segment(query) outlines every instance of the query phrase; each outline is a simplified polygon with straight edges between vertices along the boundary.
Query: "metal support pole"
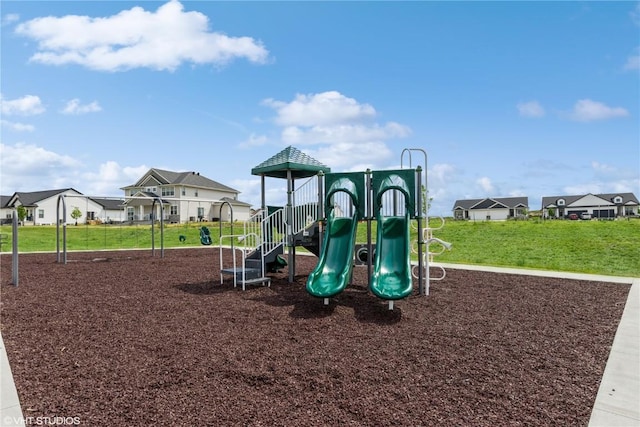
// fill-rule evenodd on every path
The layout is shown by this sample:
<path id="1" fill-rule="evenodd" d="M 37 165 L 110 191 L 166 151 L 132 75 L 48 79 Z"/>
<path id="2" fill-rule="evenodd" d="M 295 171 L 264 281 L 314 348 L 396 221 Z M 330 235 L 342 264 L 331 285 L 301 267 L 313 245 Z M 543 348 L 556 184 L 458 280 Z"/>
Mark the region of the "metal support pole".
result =
<path id="1" fill-rule="evenodd" d="M 62 202 L 63 216 L 62 214 L 63 236 L 62 242 L 63 246 L 63 263 L 66 264 L 67 262 L 67 252 L 66 225 L 66 201 L 64 195 L 59 195 L 57 201 L 56 224 L 56 242 L 57 262 L 60 263 L 60 235 L 59 231 L 60 227 L 60 205 Z"/>
<path id="2" fill-rule="evenodd" d="M 261 176 L 261 202 L 262 218 L 266 218 L 267 214 L 266 210 L 265 183 L 265 176 L 263 173 Z"/>
<path id="3" fill-rule="evenodd" d="M 324 189 L 323 184 L 324 172 L 320 171 L 318 174 L 318 186 L 317 184 L 318 192 L 318 216 L 317 216 L 319 235 L 318 233 L 319 245 L 319 253 L 322 253 L 323 247 L 323 222 L 325 213 L 324 204 Z"/>
<path id="4" fill-rule="evenodd" d="M 428 258 L 426 261 L 426 287 L 423 283 L 423 270 L 424 266 L 423 261 L 423 246 L 424 244 L 422 228 L 422 202 L 423 204 L 422 195 L 422 169 L 419 165 L 416 169 L 417 181 L 417 195 L 416 199 L 417 207 L 416 205 L 417 217 L 418 261 L 418 274 L 419 294 L 423 294 L 428 295 L 429 289 L 429 273 L 428 271 L 429 265 Z"/>
<path id="5" fill-rule="evenodd" d="M 18 219 L 17 210 L 14 209 L 13 213 L 12 224 L 12 284 L 17 287 L 19 283 L 19 269 L 18 236 Z"/>
<path id="6" fill-rule="evenodd" d="M 367 225 L 367 275 L 368 283 L 371 283 L 373 256 L 372 235 L 371 237 L 372 227 L 373 210 L 372 201 L 372 171 L 368 168 L 365 173 L 366 209 L 365 213 Z"/>
<path id="7" fill-rule="evenodd" d="M 292 197 L 294 189 L 293 184 L 293 180 L 291 170 L 287 170 L 287 191 L 286 222 L 286 234 L 288 249 L 289 273 L 289 283 L 293 283 L 295 276 L 295 247 L 293 243 L 293 214 Z"/>
<path id="8" fill-rule="evenodd" d="M 152 256 L 155 256 L 155 234 L 154 230 L 155 218 L 155 207 L 157 201 L 160 205 L 160 223 L 161 253 L 161 257 L 164 258 L 164 223 L 163 219 L 164 209 L 162 199 L 158 198 L 154 198 L 152 203 L 151 218 L 151 236 L 152 252 Z"/>

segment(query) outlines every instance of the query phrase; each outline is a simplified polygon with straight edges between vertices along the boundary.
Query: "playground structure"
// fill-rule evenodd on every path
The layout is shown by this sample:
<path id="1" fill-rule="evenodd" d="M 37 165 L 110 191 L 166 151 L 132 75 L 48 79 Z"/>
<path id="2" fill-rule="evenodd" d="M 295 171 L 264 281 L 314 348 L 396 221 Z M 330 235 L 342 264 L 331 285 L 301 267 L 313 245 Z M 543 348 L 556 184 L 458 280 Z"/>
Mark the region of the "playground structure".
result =
<path id="1" fill-rule="evenodd" d="M 393 310 L 393 301 L 407 297 L 413 290 L 413 278 L 418 279 L 418 294 L 429 295 L 430 280 L 443 280 L 446 274 L 443 267 L 439 277 L 430 278 L 430 266 L 435 256 L 450 248 L 451 244 L 433 236 L 433 232 L 445 226 L 443 218 L 439 227 L 431 228 L 429 224 L 426 178 L 422 185 L 422 176 L 427 164 L 427 156 L 423 149 L 404 149 L 401 156 L 401 169 L 391 170 L 339 173 L 331 173 L 329 168 L 291 146 L 252 169 L 252 174 L 261 176 L 261 209 L 242 225 L 242 233 L 233 233 L 233 209 L 230 203 L 224 201 L 220 206 L 220 213 L 228 206 L 232 233 L 223 236 L 221 221 L 219 240 L 221 269 L 220 280 L 224 284 L 224 276 L 233 275 L 234 288 L 239 285 L 245 290 L 247 284 L 271 284 L 269 274 L 288 266 L 289 282 L 294 282 L 296 247 L 301 246 L 319 257 L 318 264 L 309 276 L 306 287 L 309 294 L 321 298 L 328 304 L 329 299 L 343 291 L 350 282 L 352 270 L 356 265 L 366 265 L 370 289 L 373 294 L 389 302 L 389 308 Z M 266 206 L 265 177 L 287 178 L 287 205 L 282 207 Z M 66 263 L 66 220 L 66 195 L 58 198 L 56 229 L 57 261 Z M 159 209 L 160 244 L 161 256 L 164 256 L 164 207 L 168 199 L 157 197 L 153 199 L 152 213 Z M 367 225 L 367 245 L 356 245 L 357 225 L 364 221 Z M 200 229 L 200 240 L 203 245 L 212 245 L 210 229 L 203 225 Z M 230 247 L 233 255 L 231 267 L 222 265 L 222 248 Z M 421 152 L 424 156 L 424 164 L 412 167 L 412 152 Z M 152 256 L 155 255 L 154 224 L 152 220 L 151 225 Z M 372 221 L 377 223 L 376 240 L 372 241 Z M 411 226 L 417 230 L 417 239 L 411 243 Z M 306 178 L 305 182 L 296 189 L 296 179 Z M 417 254 L 417 266 L 411 263 L 411 254 Z M 408 167 L 403 167 L 406 155 L 409 161 Z M 283 258 L 286 250 L 289 259 Z"/>
<path id="2" fill-rule="evenodd" d="M 404 149 L 402 156 L 409 156 L 409 167 L 393 170 L 338 173 L 331 173 L 329 168 L 291 146 L 252 169 L 252 174 L 261 176 L 262 208 L 244 224 L 243 234 L 220 236 L 220 250 L 226 238 L 234 254 L 232 267 L 222 267 L 221 282 L 224 275 L 234 275 L 234 286 L 258 283 L 271 283 L 267 273 L 288 265 L 289 282 L 294 282 L 296 246 L 303 247 L 318 256 L 318 264 L 308 277 L 306 289 L 309 294 L 322 299 L 328 304 L 329 299 L 343 291 L 350 282 L 354 265 L 367 265 L 370 292 L 389 303 L 389 309 L 393 309 L 393 302 L 408 296 L 413 292 L 413 278 L 418 279 L 419 294 L 429 295 L 430 280 L 442 280 L 445 276 L 444 268 L 440 277 L 430 278 L 429 265 L 435 256 L 452 245 L 432 236 L 434 230 L 428 226 L 428 204 L 425 199 L 427 186 L 422 184 L 423 166 L 411 167 L 411 151 L 423 152 L 426 166 L 426 153 L 420 149 Z M 282 207 L 267 206 L 265 199 L 265 177 L 287 178 L 287 205 Z M 367 245 L 356 245 L 356 235 L 358 224 L 363 221 L 367 223 Z M 411 228 L 415 225 L 418 231 L 416 242 L 410 242 Z M 376 241 L 372 241 L 372 221 L 377 223 Z M 296 179 L 308 178 L 303 184 L 296 189 Z M 411 253 L 417 254 L 417 266 L 411 263 Z M 431 245 L 440 245 L 441 251 L 432 251 Z M 282 257 L 286 249 L 288 262 Z"/>

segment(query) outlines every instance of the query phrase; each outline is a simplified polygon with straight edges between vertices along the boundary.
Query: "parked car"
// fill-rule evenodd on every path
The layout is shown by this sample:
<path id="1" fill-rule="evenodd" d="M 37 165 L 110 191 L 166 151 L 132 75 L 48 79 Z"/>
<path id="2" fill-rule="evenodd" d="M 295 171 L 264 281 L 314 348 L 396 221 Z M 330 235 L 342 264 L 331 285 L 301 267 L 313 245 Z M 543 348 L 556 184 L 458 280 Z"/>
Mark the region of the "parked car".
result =
<path id="1" fill-rule="evenodd" d="M 573 220 L 578 220 L 579 218 L 579 216 L 577 214 L 573 213 L 568 215 L 568 219 Z"/>
<path id="2" fill-rule="evenodd" d="M 581 219 L 584 220 L 590 220 L 591 218 L 591 214 L 587 213 L 582 213 L 580 216 Z"/>

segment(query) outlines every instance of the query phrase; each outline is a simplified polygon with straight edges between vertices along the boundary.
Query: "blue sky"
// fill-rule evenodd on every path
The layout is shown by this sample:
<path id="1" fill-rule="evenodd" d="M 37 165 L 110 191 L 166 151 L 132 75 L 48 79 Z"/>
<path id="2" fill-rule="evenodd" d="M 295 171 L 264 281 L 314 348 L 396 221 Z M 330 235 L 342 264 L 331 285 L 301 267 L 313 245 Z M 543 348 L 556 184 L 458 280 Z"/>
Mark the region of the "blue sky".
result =
<path id="1" fill-rule="evenodd" d="M 422 148 L 428 153 L 428 180 L 432 214 L 450 215 L 455 199 L 528 196 L 531 209 L 539 209 L 542 196 L 640 191 L 640 2 L 382 2 L 42 1 L 1 1 L 1 98 L 2 106 L 0 194 L 70 187 L 91 196 L 124 196 L 120 188 L 134 183 L 150 168 L 197 172 L 241 191 L 240 200 L 260 205 L 260 180 L 250 170 L 291 144 L 339 172 L 398 168 L 403 148 Z M 268 179 L 268 204 L 282 203 L 286 198 L 284 180 Z"/>

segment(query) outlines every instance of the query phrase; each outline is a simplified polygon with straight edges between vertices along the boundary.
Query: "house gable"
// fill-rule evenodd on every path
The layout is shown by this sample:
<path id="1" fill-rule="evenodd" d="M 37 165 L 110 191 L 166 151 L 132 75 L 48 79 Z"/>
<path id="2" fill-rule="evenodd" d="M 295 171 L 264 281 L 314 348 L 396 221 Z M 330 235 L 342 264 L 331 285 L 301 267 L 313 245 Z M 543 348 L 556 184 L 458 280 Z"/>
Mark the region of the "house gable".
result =
<path id="1" fill-rule="evenodd" d="M 482 201 L 484 199 L 465 199 L 461 200 L 457 200 L 454 204 L 454 211 L 457 210 L 467 210 L 471 208 L 474 205 Z"/>
<path id="2" fill-rule="evenodd" d="M 134 184 L 121 188 L 124 189 L 134 189 L 154 187 L 179 186 L 204 189 L 232 193 L 237 195 L 240 191 L 203 176 L 198 172 L 176 172 L 152 168 L 139 180 Z"/>
<path id="3" fill-rule="evenodd" d="M 596 195 L 588 194 L 574 200 L 566 205 L 567 207 L 571 208 L 575 207 L 594 206 L 610 206 L 614 205 L 612 202 Z"/>
<path id="4" fill-rule="evenodd" d="M 158 187 L 163 184 L 155 177 L 153 176 L 147 176 L 145 180 L 140 184 L 140 187 L 146 187 L 144 188 L 154 187 Z"/>
<path id="5" fill-rule="evenodd" d="M 78 195 L 82 196 L 82 193 L 72 188 L 68 188 L 64 189 L 50 190 L 31 192 L 17 192 L 12 195 L 11 198 L 7 204 L 7 207 L 16 207 L 18 204 L 27 207 L 37 207 L 38 203 L 62 194 L 67 194 L 72 192 Z"/>
<path id="6" fill-rule="evenodd" d="M 507 197 L 505 198 L 494 198 L 476 199 L 456 200 L 453 210 L 475 210 L 498 209 L 528 208 L 528 197 Z"/>
<path id="7" fill-rule="evenodd" d="M 490 198 L 487 198 L 478 203 L 477 203 L 470 208 L 471 209 L 506 209 L 509 208 L 502 203 Z"/>

